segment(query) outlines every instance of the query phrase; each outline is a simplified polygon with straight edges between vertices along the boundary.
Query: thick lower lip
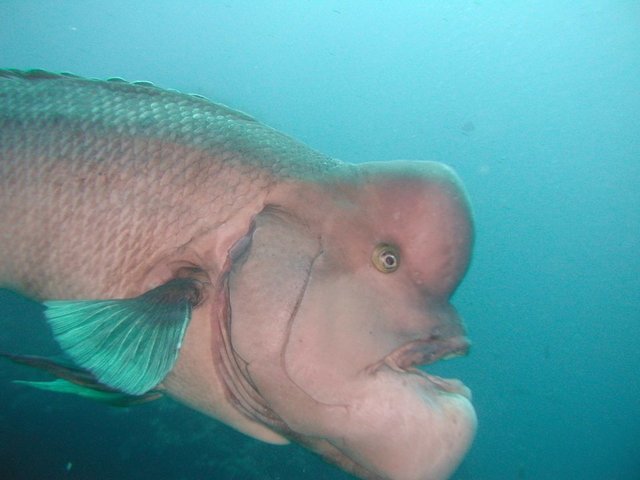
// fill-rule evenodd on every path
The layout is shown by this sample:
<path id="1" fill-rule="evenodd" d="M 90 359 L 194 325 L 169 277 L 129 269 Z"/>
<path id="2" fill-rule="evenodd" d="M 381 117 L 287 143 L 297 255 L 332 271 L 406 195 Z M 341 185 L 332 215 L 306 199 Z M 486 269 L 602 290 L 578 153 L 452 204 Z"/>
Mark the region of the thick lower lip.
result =
<path id="1" fill-rule="evenodd" d="M 415 374 L 426 380 L 434 387 L 447 393 L 460 395 L 471 401 L 472 399 L 472 394 L 470 389 L 460 380 L 453 378 L 444 378 L 430 374 L 418 369 L 413 368 L 405 371 L 408 374 Z"/>
<path id="2" fill-rule="evenodd" d="M 448 393 L 461 395 L 471 401 L 471 391 L 459 379 L 446 379 L 426 372 L 415 367 L 432 364 L 442 359 L 446 359 L 467 354 L 470 347 L 470 341 L 465 337 L 460 336 L 442 339 L 429 339 L 412 341 L 402 346 L 385 357 L 377 366 L 384 365 L 401 374 L 416 375 L 428 382 L 428 386 L 432 386 L 438 390 Z"/>

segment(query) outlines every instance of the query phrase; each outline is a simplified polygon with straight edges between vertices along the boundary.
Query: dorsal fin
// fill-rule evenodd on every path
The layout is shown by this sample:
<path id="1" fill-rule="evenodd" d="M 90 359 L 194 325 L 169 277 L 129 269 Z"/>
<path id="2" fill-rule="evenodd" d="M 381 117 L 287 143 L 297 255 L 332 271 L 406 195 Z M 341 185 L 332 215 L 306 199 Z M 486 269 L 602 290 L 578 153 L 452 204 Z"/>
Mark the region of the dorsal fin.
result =
<path id="1" fill-rule="evenodd" d="M 104 83 L 112 85 L 117 85 L 123 88 L 146 89 L 155 89 L 159 91 L 170 92 L 176 95 L 184 95 L 204 102 L 215 107 L 228 116 L 247 121 L 258 122 L 255 118 L 241 111 L 232 108 L 220 103 L 214 102 L 204 96 L 197 94 L 183 93 L 173 89 L 168 89 L 160 87 L 149 81 L 128 81 L 119 77 L 112 77 L 105 80 L 94 78 L 86 78 L 67 72 L 55 73 L 39 69 L 24 70 L 14 69 L 0 69 L 0 78 L 12 78 L 28 80 L 42 80 L 67 78 L 82 82 Z"/>

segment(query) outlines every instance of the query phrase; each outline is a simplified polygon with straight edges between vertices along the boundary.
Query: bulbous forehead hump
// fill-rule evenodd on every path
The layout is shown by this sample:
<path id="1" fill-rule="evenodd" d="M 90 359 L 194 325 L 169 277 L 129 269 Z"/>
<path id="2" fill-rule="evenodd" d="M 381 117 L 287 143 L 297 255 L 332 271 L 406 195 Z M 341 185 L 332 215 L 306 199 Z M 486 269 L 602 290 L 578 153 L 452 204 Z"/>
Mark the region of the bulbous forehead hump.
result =
<path id="1" fill-rule="evenodd" d="M 408 220 L 407 216 L 414 218 L 414 222 L 405 222 L 406 227 L 419 220 L 419 216 L 426 216 L 425 220 L 435 220 L 436 216 L 446 217 L 451 216 L 461 222 L 468 223 L 471 231 L 471 209 L 467 195 L 461 182 L 453 170 L 442 164 L 434 162 L 404 161 L 369 163 L 361 165 L 363 191 L 371 211 L 383 216 L 385 221 Z"/>
<path id="2" fill-rule="evenodd" d="M 363 170 L 364 181 L 362 202 L 366 207 L 370 220 L 369 228 L 379 241 L 391 242 L 399 248 L 404 263 L 409 269 L 414 282 L 429 288 L 434 294 L 449 295 L 462 278 L 469 264 L 473 240 L 473 230 L 471 210 L 466 193 L 460 181 L 453 171 L 444 165 L 430 162 L 391 162 L 386 164 L 367 164 Z"/>
<path id="3" fill-rule="evenodd" d="M 375 162 L 359 164 L 360 171 L 365 183 L 386 184 L 390 185 L 399 184 L 412 185 L 416 187 L 426 187 L 439 185 L 444 188 L 449 189 L 451 193 L 457 192 L 465 196 L 464 189 L 460 180 L 454 171 L 449 167 L 441 163 L 428 161 L 408 161 L 398 160 L 387 162 Z"/>

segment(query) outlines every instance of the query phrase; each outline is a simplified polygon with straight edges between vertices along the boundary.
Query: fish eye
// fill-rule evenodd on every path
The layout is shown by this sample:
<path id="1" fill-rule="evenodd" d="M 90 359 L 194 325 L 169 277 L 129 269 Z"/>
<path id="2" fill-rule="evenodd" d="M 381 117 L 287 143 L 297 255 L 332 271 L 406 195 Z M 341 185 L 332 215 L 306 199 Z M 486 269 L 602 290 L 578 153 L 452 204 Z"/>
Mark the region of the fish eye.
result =
<path id="1" fill-rule="evenodd" d="M 376 268 L 378 270 L 383 273 L 390 273 L 396 271 L 399 266 L 399 262 L 400 258 L 398 249 L 394 246 L 386 243 L 382 243 L 377 245 L 372 254 L 372 262 Z"/>

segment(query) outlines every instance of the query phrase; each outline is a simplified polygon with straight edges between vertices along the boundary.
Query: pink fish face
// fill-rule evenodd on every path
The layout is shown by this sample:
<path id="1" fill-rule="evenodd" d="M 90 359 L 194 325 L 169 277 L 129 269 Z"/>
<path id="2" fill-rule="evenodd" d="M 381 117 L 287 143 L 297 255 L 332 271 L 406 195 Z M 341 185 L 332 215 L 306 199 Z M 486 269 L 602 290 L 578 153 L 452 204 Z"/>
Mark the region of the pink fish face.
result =
<path id="1" fill-rule="evenodd" d="M 315 205 L 313 211 L 282 207 L 258 219 L 247 256 L 231 274 L 231 342 L 248 383 L 253 385 L 266 411 L 253 414 L 286 436 L 308 445 L 325 457 L 364 478 L 423 479 L 445 479 L 459 463 L 474 436 L 476 421 L 469 390 L 460 382 L 433 376 L 415 368 L 449 356 L 465 354 L 469 347 L 460 318 L 449 300 L 468 267 L 473 238 L 471 215 L 466 196 L 455 175 L 445 166 L 424 161 L 362 164 L 349 177 L 332 186 L 331 201 L 319 200 L 314 204 L 307 197 L 301 205 Z"/>

